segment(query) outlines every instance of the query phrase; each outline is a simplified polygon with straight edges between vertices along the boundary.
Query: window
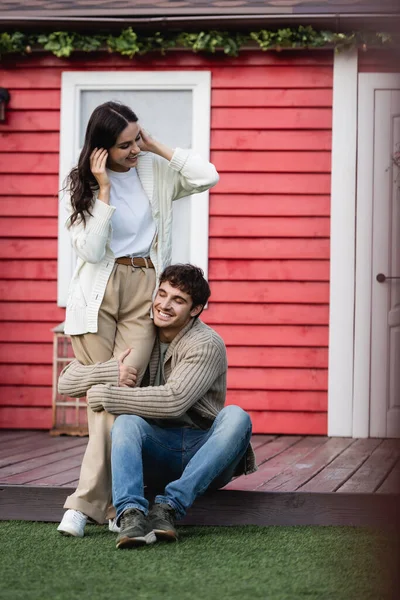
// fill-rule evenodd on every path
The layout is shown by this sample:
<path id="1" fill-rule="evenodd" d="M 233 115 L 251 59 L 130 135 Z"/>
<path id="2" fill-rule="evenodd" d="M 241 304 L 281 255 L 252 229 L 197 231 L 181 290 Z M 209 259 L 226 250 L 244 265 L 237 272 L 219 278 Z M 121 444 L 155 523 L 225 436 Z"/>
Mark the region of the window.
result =
<path id="1" fill-rule="evenodd" d="M 63 72 L 62 79 L 60 157 L 60 190 L 64 187 L 66 177 L 73 166 L 77 163 L 89 117 L 95 107 L 108 100 L 118 100 L 130 106 L 135 112 L 144 128 L 156 138 L 174 147 L 190 148 L 209 159 L 210 119 L 210 87 L 211 79 L 210 72 L 174 71 L 87 72 Z M 173 241 L 172 262 L 190 262 L 201 267 L 207 276 L 208 268 L 208 191 L 194 196 L 181 199 L 174 203 L 173 222 Z M 67 215 L 60 203 L 58 249 L 58 305 L 66 306 L 68 285 L 72 275 L 76 260 L 65 225 Z"/>

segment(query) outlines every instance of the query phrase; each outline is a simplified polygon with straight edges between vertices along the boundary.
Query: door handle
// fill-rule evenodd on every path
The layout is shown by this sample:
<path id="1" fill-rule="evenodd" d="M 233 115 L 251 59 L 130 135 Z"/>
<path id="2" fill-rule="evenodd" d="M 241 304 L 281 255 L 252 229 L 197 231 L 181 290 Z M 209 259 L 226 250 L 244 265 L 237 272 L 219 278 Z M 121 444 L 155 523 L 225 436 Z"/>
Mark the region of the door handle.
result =
<path id="1" fill-rule="evenodd" d="M 384 275 L 386 274 L 380 273 L 376 276 L 376 280 L 380 283 L 384 283 L 387 280 L 400 280 L 400 276 L 394 277 Z"/>

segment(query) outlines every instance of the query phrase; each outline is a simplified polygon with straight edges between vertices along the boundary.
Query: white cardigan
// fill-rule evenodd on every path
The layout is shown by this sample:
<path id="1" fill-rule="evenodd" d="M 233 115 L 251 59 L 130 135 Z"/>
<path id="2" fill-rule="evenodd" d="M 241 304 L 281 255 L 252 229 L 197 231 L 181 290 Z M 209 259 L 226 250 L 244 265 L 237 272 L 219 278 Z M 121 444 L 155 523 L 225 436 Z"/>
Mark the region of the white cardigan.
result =
<path id="1" fill-rule="evenodd" d="M 69 230 L 72 237 L 72 244 L 78 256 L 77 265 L 70 284 L 68 294 L 65 325 L 65 333 L 69 335 L 78 335 L 90 332 L 96 333 L 98 328 L 98 312 L 103 299 L 107 283 L 115 262 L 115 256 L 111 249 L 110 244 L 112 235 L 111 218 L 116 208 L 96 199 L 92 208 L 92 216 L 87 215 L 85 227 L 82 222 L 74 224 Z M 219 176 L 214 166 L 189 150 L 176 148 L 170 162 L 152 153 L 147 153 L 139 156 L 137 170 L 142 186 L 150 202 L 157 232 L 150 251 L 150 256 L 155 267 L 157 280 L 164 268 L 171 263 L 172 237 L 172 201 L 182 197 L 207 190 L 218 182 Z"/>

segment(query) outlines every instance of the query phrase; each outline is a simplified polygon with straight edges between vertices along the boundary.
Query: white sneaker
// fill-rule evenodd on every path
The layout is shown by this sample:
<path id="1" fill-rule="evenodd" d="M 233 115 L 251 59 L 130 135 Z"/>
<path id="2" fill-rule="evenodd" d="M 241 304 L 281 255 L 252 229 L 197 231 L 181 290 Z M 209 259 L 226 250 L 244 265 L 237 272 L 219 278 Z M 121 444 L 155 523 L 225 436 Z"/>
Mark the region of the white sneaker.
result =
<path id="1" fill-rule="evenodd" d="M 115 533 L 119 533 L 120 531 L 120 527 L 117 525 L 116 518 L 112 518 L 114 519 L 109 519 L 109 531 Z"/>
<path id="2" fill-rule="evenodd" d="M 84 537 L 84 530 L 88 517 L 80 511 L 69 509 L 65 513 L 60 524 L 57 529 L 61 534 L 69 536 L 80 537 Z"/>

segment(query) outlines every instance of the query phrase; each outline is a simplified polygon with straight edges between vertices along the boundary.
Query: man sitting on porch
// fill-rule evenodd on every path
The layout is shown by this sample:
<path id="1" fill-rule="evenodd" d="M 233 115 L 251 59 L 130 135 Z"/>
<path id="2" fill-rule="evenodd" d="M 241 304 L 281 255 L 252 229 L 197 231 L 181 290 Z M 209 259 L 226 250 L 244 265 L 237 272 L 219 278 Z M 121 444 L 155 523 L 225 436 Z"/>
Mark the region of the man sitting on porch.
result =
<path id="1" fill-rule="evenodd" d="M 225 406 L 227 361 L 224 342 L 217 333 L 198 318 L 210 296 L 210 288 L 200 269 L 191 265 L 172 265 L 161 274 L 159 288 L 153 304 L 154 320 L 158 333 L 145 379 L 140 388 L 121 386 L 121 381 L 129 377 L 130 385 L 134 384 L 136 372 L 120 363 L 119 370 L 120 380 L 112 384 L 92 385 L 101 381 L 102 365 L 84 366 L 75 361 L 64 370 L 59 383 L 60 392 L 69 395 L 80 395 L 90 387 L 87 396 L 89 406 L 95 411 L 105 411 L 118 416 L 112 428 L 111 464 L 112 468 L 112 496 L 120 529 L 117 539 L 117 548 L 133 547 L 153 543 L 157 540 L 176 541 L 175 519 L 182 518 L 197 496 L 209 489 L 217 489 L 224 486 L 236 475 L 255 471 L 255 458 L 250 444 L 251 422 L 247 413 L 237 406 Z M 149 512 L 149 503 L 144 494 L 144 485 L 158 493 Z"/>

